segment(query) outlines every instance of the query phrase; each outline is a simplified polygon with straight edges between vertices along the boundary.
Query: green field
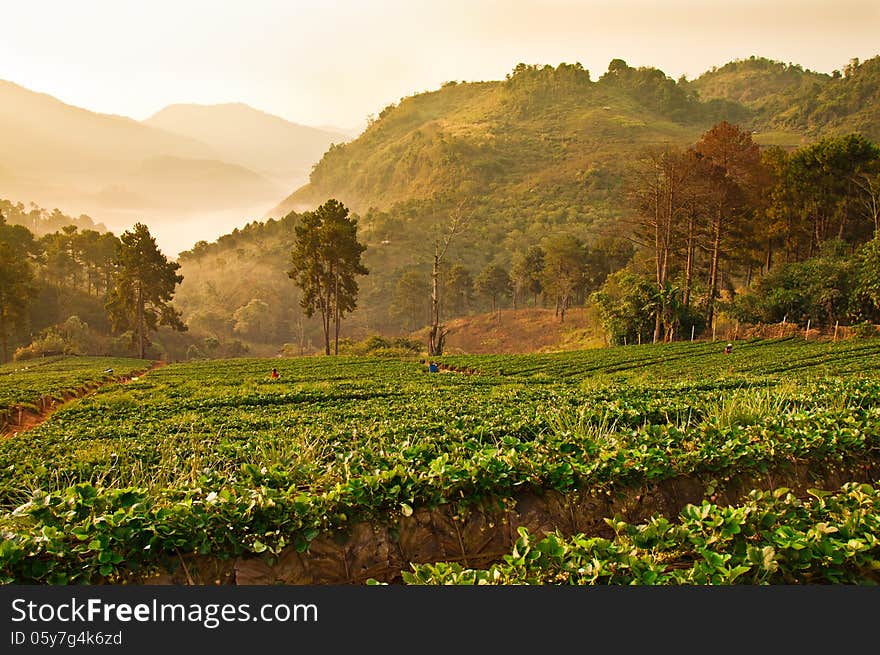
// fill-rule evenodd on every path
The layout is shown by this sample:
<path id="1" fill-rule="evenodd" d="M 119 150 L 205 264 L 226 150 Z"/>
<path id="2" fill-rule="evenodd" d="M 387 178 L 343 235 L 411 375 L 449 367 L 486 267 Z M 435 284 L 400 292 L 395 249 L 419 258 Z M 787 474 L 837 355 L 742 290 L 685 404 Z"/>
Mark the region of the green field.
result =
<path id="1" fill-rule="evenodd" d="M 4 420 L 11 409 L 20 407 L 36 410 L 42 398 L 61 400 L 67 395 L 78 395 L 84 387 L 147 369 L 152 363 L 143 360 L 119 358 L 73 357 L 55 356 L 0 365 L 0 428 L 4 424 Z"/>
<path id="2" fill-rule="evenodd" d="M 0 442 L 0 577 L 7 582 L 116 582 L 193 553 L 223 559 L 260 555 L 270 561 L 291 550 L 308 554 L 310 542 L 330 534 L 343 541 L 348 530 L 364 521 L 392 526 L 419 511 L 451 504 L 465 508 L 530 492 L 589 490 L 608 493 L 679 479 L 710 480 L 719 487 L 738 476 L 755 476 L 797 465 L 817 473 L 876 461 L 880 444 L 880 339 L 819 343 L 791 340 L 738 342 L 729 356 L 715 343 L 623 347 L 549 355 L 446 357 L 443 362 L 470 373 L 428 374 L 417 361 L 369 358 L 240 359 L 168 365 L 125 385 L 108 384 L 87 398 L 67 404 L 38 428 Z M 868 545 L 847 579 L 871 580 L 863 561 L 876 563 L 880 550 L 876 541 Z M 877 523 L 876 497 L 864 515 Z M 740 572 L 743 581 L 765 581 L 758 574 Z M 280 382 L 267 378 L 273 365 L 282 373 Z M 504 581 L 529 577 L 504 573 Z M 639 582 L 670 582 L 648 576 Z"/>

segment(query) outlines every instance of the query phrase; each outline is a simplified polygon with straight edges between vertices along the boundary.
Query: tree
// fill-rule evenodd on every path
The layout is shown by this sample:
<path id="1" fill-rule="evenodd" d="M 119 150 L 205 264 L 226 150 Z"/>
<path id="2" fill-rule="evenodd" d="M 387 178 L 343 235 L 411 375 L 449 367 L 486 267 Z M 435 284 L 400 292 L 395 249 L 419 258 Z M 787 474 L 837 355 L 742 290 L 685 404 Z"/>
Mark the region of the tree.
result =
<path id="1" fill-rule="evenodd" d="M 859 197 L 862 211 L 865 217 L 869 219 L 873 226 L 874 235 L 880 234 L 880 173 L 873 173 L 866 171 L 859 171 L 854 176 L 853 183 L 859 191 Z"/>
<path id="2" fill-rule="evenodd" d="M 132 331 L 140 358 L 146 358 L 146 348 L 150 343 L 148 332 L 157 330 L 160 325 L 166 325 L 177 331 L 187 331 L 179 313 L 170 303 L 177 285 L 183 280 L 183 276 L 176 273 L 181 265 L 168 260 L 161 252 L 146 225 L 137 222 L 133 229 L 122 234 L 114 263 L 113 286 L 106 306 L 115 332 Z"/>
<path id="3" fill-rule="evenodd" d="M 638 234 L 653 251 L 656 284 L 658 296 L 662 302 L 671 297 L 666 291 L 669 287 L 674 255 L 681 249 L 678 244 L 680 235 L 684 234 L 686 258 L 686 287 L 688 291 L 685 295 L 689 297 L 696 230 L 696 208 L 694 204 L 694 179 L 698 165 L 696 157 L 669 147 L 649 152 L 634 168 L 635 176 L 631 184 L 630 199 L 637 216 Z M 663 323 L 665 319 L 676 314 L 663 307 L 655 316 L 653 342 L 658 342 L 663 334 L 670 335 L 675 326 Z"/>
<path id="4" fill-rule="evenodd" d="M 514 308 L 516 308 L 518 298 L 521 293 L 530 293 L 533 297 L 533 304 L 537 305 L 538 295 L 543 291 L 542 281 L 545 259 L 545 254 L 541 246 L 533 245 L 524 253 L 519 253 L 515 256 L 511 274 L 514 293 Z"/>
<path id="5" fill-rule="evenodd" d="M 511 289 L 511 281 L 508 272 L 502 267 L 496 264 L 489 264 L 477 277 L 475 281 L 475 288 L 478 293 L 486 297 L 491 299 L 493 313 L 496 312 L 497 301 L 500 296 L 510 295 Z"/>
<path id="6" fill-rule="evenodd" d="M 559 235 L 550 239 L 544 244 L 545 260 L 543 286 L 545 290 L 555 295 L 556 303 L 556 313 L 560 318 L 560 322 L 564 322 L 565 311 L 571 303 L 572 298 L 577 289 L 585 282 L 586 251 L 580 239 L 570 235 Z"/>
<path id="7" fill-rule="evenodd" d="M 270 312 L 269 304 L 260 298 L 253 298 L 246 304 L 240 307 L 233 313 L 234 331 L 248 339 L 259 342 L 268 342 L 272 339 L 274 317 Z"/>
<path id="8" fill-rule="evenodd" d="M 470 270 L 460 263 L 455 263 L 449 272 L 444 285 L 444 291 L 446 298 L 445 306 L 448 314 L 453 316 L 467 313 L 471 307 L 473 300 L 474 281 Z"/>
<path id="9" fill-rule="evenodd" d="M 4 217 L 0 213 L 0 343 L 2 343 L 2 361 L 9 361 L 9 338 L 14 329 L 20 328 L 27 318 L 27 312 L 33 292 L 33 274 L 29 254 L 34 252 L 35 246 L 30 232 L 24 227 L 7 225 Z"/>
<path id="10" fill-rule="evenodd" d="M 428 313 L 429 308 L 426 299 L 426 291 L 428 287 L 426 276 L 423 271 L 413 268 L 403 273 L 396 283 L 393 295 L 393 303 L 390 309 L 391 314 L 401 319 L 406 329 L 413 330 L 423 325 Z"/>
<path id="11" fill-rule="evenodd" d="M 820 255 L 802 262 L 788 262 L 775 267 L 773 271 L 759 280 L 754 289 L 737 297 L 731 306 L 732 313 L 737 319 L 749 322 L 760 322 L 773 323 L 786 319 L 794 323 L 805 323 L 808 319 L 815 325 L 833 325 L 836 320 L 848 320 L 851 306 L 858 295 L 858 261 L 848 255 L 846 243 L 837 239 L 824 242 Z"/>
<path id="12" fill-rule="evenodd" d="M 629 266 L 610 275 L 600 289 L 590 296 L 599 311 L 603 326 L 608 333 L 612 343 L 620 345 L 637 343 L 647 339 L 653 333 L 656 315 L 661 309 L 655 282 L 648 276 L 637 272 Z"/>
<path id="13" fill-rule="evenodd" d="M 857 210 L 860 193 L 865 191 L 864 184 L 880 165 L 880 148 L 860 135 L 850 134 L 845 136 L 824 139 L 794 153 L 790 158 L 787 182 L 794 189 L 790 194 L 797 209 L 808 222 L 812 229 L 812 236 L 810 256 L 826 241 L 832 239 L 844 239 L 850 242 L 863 242 L 871 238 L 875 225 L 872 213 Z M 859 213 L 867 220 L 858 221 Z"/>
<path id="14" fill-rule="evenodd" d="M 330 327 L 332 322 L 335 328 L 334 353 L 338 355 L 339 330 L 342 317 L 356 308 L 359 288 L 356 279 L 356 275 L 365 275 L 370 272 L 361 262 L 361 255 L 367 248 L 357 240 L 357 220 L 349 217 L 349 210 L 341 203 L 334 199 L 330 199 L 314 211 L 304 213 L 295 229 L 295 243 L 291 254 L 292 267 L 287 273 L 302 291 L 300 305 L 305 311 L 307 317 L 312 317 L 317 310 L 321 312 L 326 355 L 330 355 Z"/>
<path id="15" fill-rule="evenodd" d="M 761 193 L 760 182 L 763 172 L 760 152 L 749 132 L 723 120 L 706 132 L 694 148 L 697 157 L 709 167 L 703 170 L 714 190 L 709 198 L 709 240 L 708 249 L 710 256 L 706 318 L 706 325 L 712 325 L 715 309 L 715 300 L 718 294 L 721 262 L 731 238 L 735 233 L 739 223 L 750 213 Z"/>
<path id="16" fill-rule="evenodd" d="M 871 319 L 876 319 L 880 314 L 880 232 L 873 239 L 862 246 L 857 253 L 859 270 L 856 290 L 857 298 L 865 309 L 864 314 Z"/>

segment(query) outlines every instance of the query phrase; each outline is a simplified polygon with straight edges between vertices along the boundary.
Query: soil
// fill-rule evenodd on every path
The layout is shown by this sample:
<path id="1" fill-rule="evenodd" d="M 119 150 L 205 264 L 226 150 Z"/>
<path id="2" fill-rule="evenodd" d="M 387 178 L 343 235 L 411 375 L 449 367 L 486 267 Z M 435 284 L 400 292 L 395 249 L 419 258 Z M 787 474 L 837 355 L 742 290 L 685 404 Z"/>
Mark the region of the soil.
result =
<path id="1" fill-rule="evenodd" d="M 494 498 L 467 509 L 452 505 L 416 509 L 412 515 L 387 524 L 376 522 L 359 522 L 340 532 L 320 534 L 303 554 L 290 546 L 271 559 L 255 556 L 233 558 L 219 553 L 208 555 L 178 555 L 154 566 L 152 574 L 142 574 L 134 580 L 139 584 L 224 584 L 255 585 L 364 584 L 369 578 L 393 584 L 402 583 L 401 571 L 410 569 L 410 563 L 457 562 L 472 568 L 486 568 L 509 553 L 518 536 L 519 525 L 540 536 L 556 530 L 566 535 L 580 534 L 612 538 L 614 533 L 603 519 L 616 516 L 630 523 L 640 523 L 657 514 L 675 518 L 688 503 L 699 504 L 704 498 L 721 505 L 740 504 L 752 489 L 770 490 L 785 487 L 800 497 L 806 497 L 809 489 L 835 490 L 848 481 L 877 483 L 880 478 L 880 458 L 841 467 L 829 467 L 819 470 L 804 463 L 791 464 L 761 474 L 739 475 L 718 486 L 718 481 L 689 476 L 665 480 L 648 485 L 607 490 L 584 489 L 564 494 L 548 490 L 527 491 L 509 499 Z"/>

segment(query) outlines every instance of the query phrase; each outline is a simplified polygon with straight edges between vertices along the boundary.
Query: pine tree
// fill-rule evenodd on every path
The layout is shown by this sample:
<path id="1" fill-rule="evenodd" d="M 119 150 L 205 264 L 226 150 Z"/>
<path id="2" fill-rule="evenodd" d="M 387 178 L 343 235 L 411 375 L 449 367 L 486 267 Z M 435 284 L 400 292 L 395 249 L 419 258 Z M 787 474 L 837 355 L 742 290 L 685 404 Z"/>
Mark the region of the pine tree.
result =
<path id="1" fill-rule="evenodd" d="M 334 327 L 334 354 L 338 354 L 338 346 L 340 323 L 345 314 L 355 310 L 359 288 L 356 279 L 356 275 L 365 275 L 369 272 L 360 261 L 366 246 L 357 241 L 357 220 L 349 217 L 349 210 L 341 203 L 334 199 L 330 199 L 314 211 L 304 213 L 299 224 L 294 229 L 296 238 L 292 252 L 292 267 L 287 273 L 302 291 L 301 306 L 309 318 L 317 311 L 321 312 L 325 343 L 325 354 L 330 355 L 330 334 L 331 322 Z"/>
<path id="2" fill-rule="evenodd" d="M 178 331 L 187 330 L 178 311 L 170 305 L 176 287 L 184 278 L 175 272 L 180 268 L 180 264 L 168 261 L 158 248 L 146 225 L 138 223 L 130 230 L 122 234 L 114 263 L 113 286 L 107 305 L 114 331 L 119 332 L 131 330 L 140 358 L 144 359 L 150 342 L 148 332 L 157 330 L 160 325 L 167 325 Z"/>

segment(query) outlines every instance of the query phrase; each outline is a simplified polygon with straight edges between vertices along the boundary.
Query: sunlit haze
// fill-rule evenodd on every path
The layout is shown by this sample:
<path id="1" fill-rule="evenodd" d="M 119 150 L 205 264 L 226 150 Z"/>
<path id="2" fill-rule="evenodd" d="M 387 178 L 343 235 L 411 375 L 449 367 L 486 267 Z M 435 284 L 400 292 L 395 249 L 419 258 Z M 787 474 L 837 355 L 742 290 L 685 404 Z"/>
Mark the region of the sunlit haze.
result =
<path id="1" fill-rule="evenodd" d="M 880 4 L 874 0 L 773 0 L 769 1 L 649 0 L 590 1 L 454 0 L 315 1 L 250 0 L 246 1 L 160 0 L 144 3 L 103 0 L 3 2 L 0 16 L 4 34 L 0 44 L 0 77 L 88 109 L 143 119 L 172 102 L 243 102 L 295 122 L 351 128 L 406 94 L 437 88 L 443 81 L 501 79 L 518 62 L 542 64 L 579 61 L 598 78 L 612 58 L 621 57 L 631 65 L 655 65 L 672 77 L 696 76 L 711 66 L 755 54 L 825 72 L 843 67 L 851 57 L 867 58 L 876 55 L 880 25 Z"/>
<path id="2" fill-rule="evenodd" d="M 632 67 L 657 67 L 673 78 L 693 79 L 715 66 L 756 55 L 824 73 L 842 69 L 855 57 L 863 61 L 877 55 L 880 5 L 876 0 L 733 0 L 616 0 L 445 0 L 322 1 L 314 0 L 155 0 L 147 3 L 107 0 L 0 2 L 0 92 L 5 79 L 6 124 L 0 135 L 8 154 L 0 165 L 0 197 L 92 216 L 117 232 L 143 219 L 171 255 L 264 216 L 284 198 L 307 182 L 310 169 L 331 144 L 353 138 L 385 107 L 415 93 L 438 89 L 444 82 L 501 80 L 519 63 L 546 65 L 580 62 L 598 80 L 612 59 L 624 59 Z M 49 95 L 75 107 L 146 122 L 128 125 L 63 107 L 23 89 Z M 226 103 L 243 103 L 271 116 Z"/>

